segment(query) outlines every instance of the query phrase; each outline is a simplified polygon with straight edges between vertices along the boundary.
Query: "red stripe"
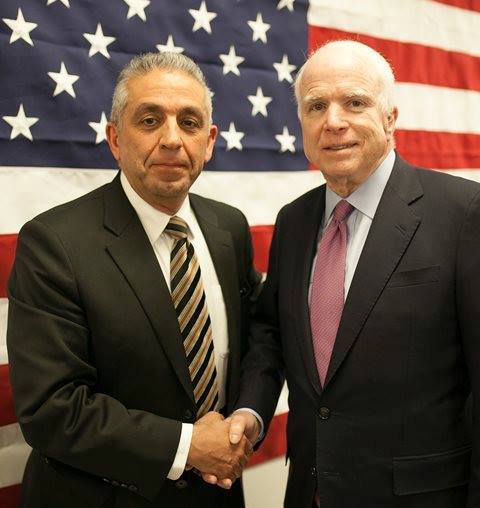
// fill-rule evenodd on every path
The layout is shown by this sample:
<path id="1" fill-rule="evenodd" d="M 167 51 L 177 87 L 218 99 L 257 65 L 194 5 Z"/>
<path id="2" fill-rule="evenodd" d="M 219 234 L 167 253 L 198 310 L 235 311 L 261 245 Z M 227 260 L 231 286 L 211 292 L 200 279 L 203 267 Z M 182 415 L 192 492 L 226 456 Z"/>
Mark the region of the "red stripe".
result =
<path id="1" fill-rule="evenodd" d="M 399 153 L 408 161 L 413 164 L 427 168 L 448 169 L 455 169 L 480 168 L 480 135 L 438 132 L 397 130 L 395 136 Z"/>
<path id="2" fill-rule="evenodd" d="M 353 39 L 369 45 L 384 55 L 392 65 L 398 82 L 409 82 L 480 91 L 480 58 L 456 52 L 416 44 L 378 38 L 367 35 L 314 26 L 309 26 L 309 50 L 311 51 L 328 41 L 340 39 Z"/>
<path id="3" fill-rule="evenodd" d="M 288 413 L 283 413 L 277 415 L 273 418 L 269 428 L 269 430 L 265 439 L 258 451 L 253 454 L 248 463 L 247 468 L 278 457 L 286 455 L 286 426 Z"/>
<path id="4" fill-rule="evenodd" d="M 397 130 L 395 133 L 396 143 L 396 148 L 400 155 L 410 163 L 421 167 L 447 170 L 448 169 L 480 169 L 480 135 L 437 132 Z M 316 168 L 310 163 L 309 169 L 316 170 Z"/>
<path id="5" fill-rule="evenodd" d="M 480 12 L 480 0 L 435 0 L 436 2 L 460 8 L 467 10 L 476 11 Z"/>
<path id="6" fill-rule="evenodd" d="M 7 280 L 12 267 L 15 253 L 17 238 L 17 234 L 0 234 L 0 297 L 6 297 L 7 291 Z"/>
<path id="7" fill-rule="evenodd" d="M 20 500 L 20 495 L 21 485 L 15 485 L 7 487 L 0 488 L 0 507 L 5 508 L 18 508 Z"/>
<path id="8" fill-rule="evenodd" d="M 17 422 L 17 420 L 14 409 L 12 392 L 9 380 L 9 365 L 0 365 L 0 426 L 8 425 Z"/>
<path id="9" fill-rule="evenodd" d="M 266 272 L 268 268 L 268 261 L 270 245 L 273 233 L 273 226 L 269 225 L 257 225 L 250 227 L 252 238 L 254 254 L 254 265 L 256 270 L 262 272 Z"/>

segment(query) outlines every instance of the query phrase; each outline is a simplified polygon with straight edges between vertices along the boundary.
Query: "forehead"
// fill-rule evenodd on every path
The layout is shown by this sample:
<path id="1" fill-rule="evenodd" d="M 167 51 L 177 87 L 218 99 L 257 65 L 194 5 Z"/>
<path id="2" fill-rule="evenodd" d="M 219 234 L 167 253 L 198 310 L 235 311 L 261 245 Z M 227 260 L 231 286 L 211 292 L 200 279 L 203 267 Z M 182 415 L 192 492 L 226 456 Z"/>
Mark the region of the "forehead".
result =
<path id="1" fill-rule="evenodd" d="M 381 90 L 381 78 L 376 70 L 368 65 L 368 63 L 350 54 L 337 53 L 336 55 L 327 54 L 317 54 L 310 60 L 305 68 L 300 85 L 300 92 L 302 99 L 306 96 L 321 94 L 322 95 L 360 93 L 374 97 L 378 95 Z"/>
<path id="2" fill-rule="evenodd" d="M 139 103 L 144 102 L 163 104 L 191 105 L 199 108 L 205 111 L 205 87 L 191 76 L 181 71 L 165 69 L 156 69 L 145 74 L 131 78 L 127 83 L 128 98 L 127 101 L 127 107 L 136 107 Z"/>

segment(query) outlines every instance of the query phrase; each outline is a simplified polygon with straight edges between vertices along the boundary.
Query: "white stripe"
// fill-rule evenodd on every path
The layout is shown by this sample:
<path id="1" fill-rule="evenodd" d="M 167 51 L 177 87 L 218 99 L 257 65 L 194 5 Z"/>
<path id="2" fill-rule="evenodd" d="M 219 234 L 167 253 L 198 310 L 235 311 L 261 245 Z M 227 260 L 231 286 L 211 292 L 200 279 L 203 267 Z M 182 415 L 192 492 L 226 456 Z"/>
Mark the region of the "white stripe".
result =
<path id="1" fill-rule="evenodd" d="M 365 34 L 379 38 L 425 45 L 451 51 L 456 51 L 480 57 L 480 13 L 466 10 L 427 0 L 400 0 L 396 2 L 389 0 L 310 0 L 310 5 L 307 17 L 309 24 L 349 32 Z"/>
<path id="2" fill-rule="evenodd" d="M 24 468 L 31 449 L 26 443 L 22 435 L 18 424 L 11 424 L 6 426 L 0 427 L 0 488 L 11 486 L 21 483 Z"/>
<path id="3" fill-rule="evenodd" d="M 446 132 L 480 134 L 480 123 L 478 115 L 473 113 L 465 114 L 467 112 L 480 112 L 480 92 L 448 88 L 421 84 L 405 83 L 397 83 L 395 87 L 395 97 L 399 112 L 399 116 L 396 127 L 400 129 Z"/>
<path id="4" fill-rule="evenodd" d="M 111 180 L 115 176 L 115 172 L 108 170 L 42 168 L 18 167 L 0 167 L 0 188 L 5 190 L 2 194 L 2 217 L 0 225 L 0 233 L 16 233 L 25 222 L 39 213 L 57 205 L 75 198 Z M 226 202 L 241 209 L 245 214 L 250 224 L 273 224 L 276 216 L 281 206 L 291 201 L 308 190 L 324 182 L 320 172 L 307 171 L 288 172 L 204 172 L 193 186 L 192 191 L 211 198 Z"/>
<path id="5" fill-rule="evenodd" d="M 281 393 L 278 400 L 277 405 L 275 412 L 275 416 L 276 415 L 283 413 L 288 412 L 288 388 L 286 383 L 284 383 Z"/>
<path id="6" fill-rule="evenodd" d="M 25 222 L 39 213 L 61 203 L 79 196 L 111 180 L 115 173 L 110 170 L 101 170 L 79 169 L 61 170 L 54 168 L 32 168 L 0 167 L 0 188 L 9 190 L 2 195 L 2 220 L 0 224 L 0 233 L 16 233 Z M 250 225 L 269 225 L 274 224 L 277 213 L 283 205 L 325 181 L 319 171 L 308 171 L 275 172 L 204 172 L 194 185 L 193 191 L 210 198 L 226 202 L 242 210 L 246 215 Z M 475 181 L 480 181 L 480 173 L 476 168 L 447 171 Z"/>
<path id="7" fill-rule="evenodd" d="M 7 322 L 8 304 L 8 300 L 5 298 L 0 298 L 0 365 L 8 363 L 8 359 L 6 345 L 6 334 Z"/>

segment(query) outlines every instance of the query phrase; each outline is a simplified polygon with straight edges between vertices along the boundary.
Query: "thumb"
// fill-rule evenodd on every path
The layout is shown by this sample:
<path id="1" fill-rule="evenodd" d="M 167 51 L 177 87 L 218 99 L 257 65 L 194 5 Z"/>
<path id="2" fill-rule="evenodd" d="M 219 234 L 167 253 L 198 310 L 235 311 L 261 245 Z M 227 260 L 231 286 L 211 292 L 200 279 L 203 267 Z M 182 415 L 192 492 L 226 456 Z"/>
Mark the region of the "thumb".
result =
<path id="1" fill-rule="evenodd" d="M 238 444 L 242 438 L 245 432 L 246 422 L 246 418 L 242 415 L 233 415 L 231 418 L 231 422 L 230 426 L 229 437 L 231 444 Z"/>

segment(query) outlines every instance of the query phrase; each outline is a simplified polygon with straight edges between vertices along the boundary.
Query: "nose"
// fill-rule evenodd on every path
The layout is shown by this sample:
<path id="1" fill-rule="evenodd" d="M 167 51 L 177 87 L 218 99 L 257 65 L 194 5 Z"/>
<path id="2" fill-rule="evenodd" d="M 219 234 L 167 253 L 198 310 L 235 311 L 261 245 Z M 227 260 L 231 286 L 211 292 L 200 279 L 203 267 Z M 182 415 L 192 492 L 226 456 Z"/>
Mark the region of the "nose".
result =
<path id="1" fill-rule="evenodd" d="M 330 104 L 326 112 L 325 117 L 325 126 L 327 130 L 336 132 L 344 130 L 348 127 L 348 123 L 345 117 L 344 112 L 341 106 L 336 104 Z"/>
<path id="2" fill-rule="evenodd" d="M 161 149 L 172 150 L 178 150 L 182 145 L 182 139 L 180 129 L 175 118 L 172 118 L 165 121 L 160 132 L 160 137 L 159 142 Z"/>

